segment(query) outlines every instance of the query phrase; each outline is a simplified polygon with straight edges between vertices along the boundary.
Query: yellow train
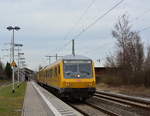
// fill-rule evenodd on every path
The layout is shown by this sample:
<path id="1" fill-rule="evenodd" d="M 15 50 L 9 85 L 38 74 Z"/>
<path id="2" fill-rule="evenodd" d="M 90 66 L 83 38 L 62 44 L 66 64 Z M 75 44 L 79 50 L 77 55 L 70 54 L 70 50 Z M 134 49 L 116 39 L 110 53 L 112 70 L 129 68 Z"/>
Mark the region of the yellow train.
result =
<path id="1" fill-rule="evenodd" d="M 49 88 L 54 92 L 56 93 L 61 97 L 77 99 L 84 100 L 90 97 L 94 94 L 96 89 L 95 88 L 96 84 L 95 75 L 94 64 L 92 60 L 91 59 L 84 56 L 75 55 L 77 56 L 70 55 L 66 55 L 68 56 L 65 56 L 61 59 L 50 65 L 42 69 L 38 72 L 38 77 L 37 79 L 38 83 Z"/>

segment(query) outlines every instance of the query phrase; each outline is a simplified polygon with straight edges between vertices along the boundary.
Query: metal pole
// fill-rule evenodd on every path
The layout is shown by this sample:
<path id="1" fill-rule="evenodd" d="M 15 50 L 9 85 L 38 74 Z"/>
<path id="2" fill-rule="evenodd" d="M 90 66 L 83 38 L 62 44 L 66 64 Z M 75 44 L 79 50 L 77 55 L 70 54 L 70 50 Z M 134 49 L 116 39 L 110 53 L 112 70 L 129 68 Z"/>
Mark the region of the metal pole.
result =
<path id="1" fill-rule="evenodd" d="M 51 57 L 49 55 L 49 66 L 51 62 Z"/>
<path id="2" fill-rule="evenodd" d="M 56 60 L 57 62 L 57 57 L 58 55 L 56 53 Z"/>
<path id="3" fill-rule="evenodd" d="M 13 56 L 12 60 L 14 63 L 14 30 L 13 28 L 13 33 L 12 46 L 12 58 Z M 13 72 L 12 79 L 13 85 L 12 90 L 13 88 L 12 92 L 14 93 L 15 92 L 14 83 L 14 65 L 13 68 Z"/>
<path id="4" fill-rule="evenodd" d="M 11 44 L 10 46 L 10 64 L 12 62 L 11 59 L 11 50 L 12 52 L 11 48 Z"/>
<path id="5" fill-rule="evenodd" d="M 12 45 L 13 35 L 11 35 L 11 39 L 10 46 L 10 64 L 12 61 Z"/>
<path id="6" fill-rule="evenodd" d="M 75 56 L 75 51 L 74 42 L 74 38 L 72 41 L 72 55 Z"/>
<path id="7" fill-rule="evenodd" d="M 19 74 L 20 66 L 19 61 L 20 63 L 19 59 L 20 60 L 19 47 L 18 45 L 18 83 L 17 87 L 19 88 Z"/>

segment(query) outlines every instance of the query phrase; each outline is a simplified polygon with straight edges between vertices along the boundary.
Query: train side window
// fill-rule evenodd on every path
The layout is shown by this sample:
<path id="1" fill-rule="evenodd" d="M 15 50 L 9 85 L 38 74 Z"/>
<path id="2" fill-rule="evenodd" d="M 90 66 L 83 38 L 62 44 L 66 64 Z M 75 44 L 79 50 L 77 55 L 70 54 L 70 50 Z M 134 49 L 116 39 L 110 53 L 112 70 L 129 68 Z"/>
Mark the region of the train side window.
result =
<path id="1" fill-rule="evenodd" d="M 58 76 L 58 66 L 56 66 L 56 76 Z"/>
<path id="2" fill-rule="evenodd" d="M 54 76 L 54 68 L 52 68 L 52 79 Z"/>
<path id="3" fill-rule="evenodd" d="M 49 76 L 49 69 L 47 72 L 47 79 Z"/>
<path id="4" fill-rule="evenodd" d="M 46 70 L 46 79 L 48 76 L 48 74 Z"/>
<path id="5" fill-rule="evenodd" d="M 52 79 L 52 69 L 50 69 L 50 76 Z"/>
<path id="6" fill-rule="evenodd" d="M 53 68 L 51 69 L 52 71 L 52 79 L 53 77 Z"/>
<path id="7" fill-rule="evenodd" d="M 60 65 L 58 65 L 57 69 L 58 67 L 58 75 L 60 75 Z"/>
<path id="8" fill-rule="evenodd" d="M 51 70 L 49 70 L 49 77 L 51 77 Z"/>
<path id="9" fill-rule="evenodd" d="M 49 69 L 48 72 L 48 79 L 50 75 Z"/>
<path id="10" fill-rule="evenodd" d="M 55 67 L 54 70 L 55 78 L 57 75 L 57 67 Z"/>

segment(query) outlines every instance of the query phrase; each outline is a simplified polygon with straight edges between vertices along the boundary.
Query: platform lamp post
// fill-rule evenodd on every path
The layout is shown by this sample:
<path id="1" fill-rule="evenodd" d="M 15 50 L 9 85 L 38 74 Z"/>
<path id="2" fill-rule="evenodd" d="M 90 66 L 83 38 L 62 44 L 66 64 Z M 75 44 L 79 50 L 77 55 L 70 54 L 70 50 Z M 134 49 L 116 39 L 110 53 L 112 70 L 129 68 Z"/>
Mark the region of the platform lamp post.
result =
<path id="1" fill-rule="evenodd" d="M 13 32 L 13 35 L 11 43 L 11 46 L 12 50 L 11 48 L 12 52 L 12 64 L 15 63 L 14 58 L 14 45 L 15 47 L 14 42 L 14 33 L 15 29 L 17 31 L 21 28 L 17 26 L 13 27 L 12 26 L 8 26 L 7 28 L 8 30 Z M 13 67 L 12 80 L 12 84 L 13 82 L 12 87 L 12 92 L 14 93 L 15 92 L 14 83 L 14 70 L 15 66 L 13 64 L 12 68 Z"/>
<path id="2" fill-rule="evenodd" d="M 20 62 L 19 64 L 20 60 L 20 55 L 22 55 L 20 52 L 19 46 L 20 47 L 24 46 L 22 45 L 24 44 L 15 44 L 15 47 L 18 47 L 18 67 L 17 65 L 18 69 L 17 67 L 18 71 L 17 73 L 19 73 L 17 75 L 18 79 L 17 77 L 18 81 L 17 87 L 19 88 L 19 82 L 20 74 L 19 76 L 20 70 Z M 24 56 L 24 53 L 23 54 Z"/>

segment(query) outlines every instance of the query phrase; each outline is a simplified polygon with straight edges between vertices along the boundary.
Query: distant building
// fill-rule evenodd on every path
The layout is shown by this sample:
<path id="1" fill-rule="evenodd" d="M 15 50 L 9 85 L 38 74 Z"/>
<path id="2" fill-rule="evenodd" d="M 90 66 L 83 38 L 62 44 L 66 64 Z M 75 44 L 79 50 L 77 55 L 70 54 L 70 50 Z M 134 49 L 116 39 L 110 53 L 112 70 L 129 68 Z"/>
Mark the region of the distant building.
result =
<path id="1" fill-rule="evenodd" d="M 25 80 L 29 80 L 34 79 L 35 75 L 35 72 L 32 70 L 28 68 L 22 68 L 20 71 L 20 78 L 22 81 Z"/>
<path id="2" fill-rule="evenodd" d="M 111 73 L 109 72 L 119 71 L 121 69 L 113 67 L 112 68 L 110 67 L 95 67 L 95 71 L 96 77 L 98 77 L 104 74 Z"/>
<path id="3" fill-rule="evenodd" d="M 107 69 L 106 67 L 95 67 L 95 71 L 96 77 L 100 77 L 99 76 L 106 73 Z"/>

